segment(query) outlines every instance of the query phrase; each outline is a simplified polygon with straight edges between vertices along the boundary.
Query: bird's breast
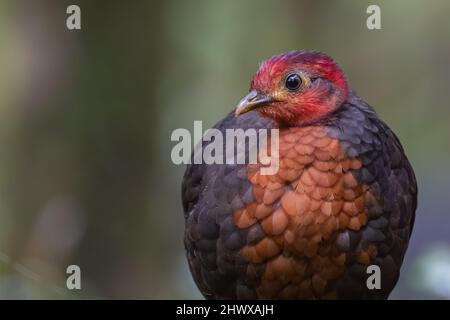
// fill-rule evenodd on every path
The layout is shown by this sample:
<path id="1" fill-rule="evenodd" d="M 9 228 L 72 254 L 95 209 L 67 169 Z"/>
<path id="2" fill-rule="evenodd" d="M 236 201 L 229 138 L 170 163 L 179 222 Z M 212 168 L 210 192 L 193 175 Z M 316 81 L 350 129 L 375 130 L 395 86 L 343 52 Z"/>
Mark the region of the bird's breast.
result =
<path id="1" fill-rule="evenodd" d="M 329 291 L 328 284 L 342 275 L 350 253 L 340 247 L 338 239 L 339 231 L 347 229 L 356 231 L 366 224 L 367 216 L 366 202 L 374 200 L 367 185 L 358 182 L 355 174 L 363 165 L 358 158 L 347 156 L 338 139 L 329 136 L 326 128 L 317 126 L 281 130 L 279 137 L 279 171 L 272 175 L 264 175 L 261 171 L 263 166 L 259 164 L 251 164 L 247 166 L 247 176 L 252 188 L 253 202 L 249 203 L 233 212 L 234 223 L 239 228 L 245 229 L 249 228 L 248 237 L 252 237 L 239 252 L 248 263 L 247 270 L 247 280 L 258 284 L 256 290 L 259 297 L 272 298 L 294 298 L 333 297 L 335 292 Z M 377 255 L 373 246 L 358 253 L 356 258 L 362 263 L 368 263 L 371 256 Z"/>

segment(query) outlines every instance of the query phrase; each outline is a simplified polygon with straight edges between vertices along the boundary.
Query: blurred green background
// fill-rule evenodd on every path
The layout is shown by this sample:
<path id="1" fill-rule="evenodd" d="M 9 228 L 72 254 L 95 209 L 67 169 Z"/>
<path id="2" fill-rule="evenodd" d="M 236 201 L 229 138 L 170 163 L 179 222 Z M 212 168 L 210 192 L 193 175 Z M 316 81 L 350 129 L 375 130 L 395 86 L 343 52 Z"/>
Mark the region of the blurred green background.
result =
<path id="1" fill-rule="evenodd" d="M 167 298 L 201 298 L 190 277 L 183 250 L 183 218 L 180 196 L 180 185 L 185 166 L 173 166 L 170 157 L 172 131 L 177 128 L 193 129 L 193 120 L 204 120 L 204 130 L 223 117 L 245 93 L 260 61 L 274 54 L 293 49 L 315 49 L 331 55 L 345 71 L 353 87 L 397 133 L 415 169 L 419 186 L 419 204 L 415 228 L 400 280 L 391 298 L 450 298 L 450 125 L 450 2 L 445 0 L 426 1 L 209 1 L 16 1 L 0 0 L 0 298 Z M 82 271 L 82 291 L 65 290 L 66 266 L 78 264 Z M 82 12 L 82 31 L 66 30 L 66 9 L 69 4 L 79 4 Z M 381 6 L 382 30 L 366 29 L 366 8 L 370 3 Z"/>

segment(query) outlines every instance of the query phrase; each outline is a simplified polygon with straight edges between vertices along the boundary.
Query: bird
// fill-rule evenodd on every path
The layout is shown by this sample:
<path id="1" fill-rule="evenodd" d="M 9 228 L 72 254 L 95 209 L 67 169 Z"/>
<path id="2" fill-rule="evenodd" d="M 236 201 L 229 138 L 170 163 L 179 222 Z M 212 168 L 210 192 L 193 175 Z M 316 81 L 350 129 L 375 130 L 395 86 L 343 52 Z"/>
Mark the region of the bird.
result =
<path id="1" fill-rule="evenodd" d="M 397 282 L 413 228 L 417 203 L 417 183 L 413 169 L 397 136 L 379 117 L 374 109 L 355 93 L 342 70 L 332 58 L 318 51 L 296 50 L 276 55 L 262 62 L 252 80 L 249 92 L 230 113 L 213 127 L 223 133 L 228 129 L 277 129 L 279 133 L 279 171 L 270 175 L 262 174 L 263 163 L 188 164 L 183 178 L 181 190 L 185 224 L 184 244 L 190 272 L 202 295 L 207 299 L 387 299 Z M 370 265 L 379 269 L 379 285 L 369 287 Z M 203 146 L 212 142 L 202 141 Z"/>

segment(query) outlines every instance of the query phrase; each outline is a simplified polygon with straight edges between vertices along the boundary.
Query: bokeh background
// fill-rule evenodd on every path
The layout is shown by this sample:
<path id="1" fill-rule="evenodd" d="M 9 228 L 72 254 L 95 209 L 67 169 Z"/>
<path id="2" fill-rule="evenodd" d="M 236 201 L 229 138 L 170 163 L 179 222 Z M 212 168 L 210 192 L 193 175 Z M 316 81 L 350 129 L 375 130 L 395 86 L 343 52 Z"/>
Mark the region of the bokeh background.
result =
<path id="1" fill-rule="evenodd" d="M 185 167 L 172 164 L 170 134 L 176 128 L 193 129 L 193 120 L 203 120 L 205 129 L 221 119 L 247 91 L 250 80 L 260 61 L 274 54 L 293 49 L 315 49 L 333 56 L 345 71 L 354 89 L 371 104 L 399 136 L 416 171 L 419 188 L 419 205 L 415 228 L 400 280 L 391 299 L 450 298 L 450 87 L 450 2 L 445 0 L 426 1 L 236 1 L 55 1 L 51 0 L 29 1 L 0 0 L 0 298 L 76 299 L 81 298 L 145 298 L 154 299 L 201 298 L 189 275 L 183 248 L 183 218 L 180 196 L 180 183 Z M 79 4 L 82 12 L 82 31 L 66 30 L 66 9 L 69 4 Z M 82 291 L 66 290 L 66 266 L 78 264 L 82 271 Z M 381 6 L 382 30 L 366 29 L 366 8 L 370 3 Z"/>

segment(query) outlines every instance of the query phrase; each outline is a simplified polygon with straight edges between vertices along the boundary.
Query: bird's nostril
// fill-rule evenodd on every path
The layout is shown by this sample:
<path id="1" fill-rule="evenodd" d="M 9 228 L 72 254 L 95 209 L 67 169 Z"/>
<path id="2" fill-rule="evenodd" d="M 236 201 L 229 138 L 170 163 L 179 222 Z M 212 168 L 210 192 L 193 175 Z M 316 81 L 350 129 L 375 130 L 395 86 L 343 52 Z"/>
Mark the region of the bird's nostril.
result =
<path id="1" fill-rule="evenodd" d="M 254 101 L 257 97 L 258 95 L 256 91 L 252 91 L 252 92 L 249 96 L 248 101 Z"/>

